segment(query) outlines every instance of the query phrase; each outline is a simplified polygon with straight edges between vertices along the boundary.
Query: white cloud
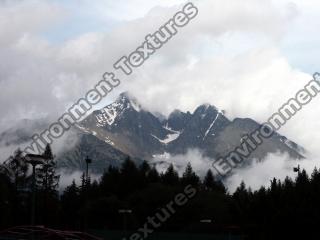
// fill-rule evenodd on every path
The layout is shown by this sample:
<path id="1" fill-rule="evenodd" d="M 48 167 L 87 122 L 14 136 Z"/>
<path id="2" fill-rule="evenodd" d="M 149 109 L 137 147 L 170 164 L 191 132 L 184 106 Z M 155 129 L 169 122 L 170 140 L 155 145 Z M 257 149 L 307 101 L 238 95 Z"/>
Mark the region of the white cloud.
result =
<path id="1" fill-rule="evenodd" d="M 20 1 L 14 0 L 12 1 L 6 1 L 0 2 L 0 44 L 9 46 L 16 41 L 25 34 L 32 33 L 36 33 L 44 29 L 49 25 L 61 20 L 64 16 L 64 12 L 62 8 L 55 4 L 49 4 L 48 1 L 33 0 L 29 1 Z"/>
<path id="2" fill-rule="evenodd" d="M 291 61 L 283 53 L 283 44 L 288 44 L 286 39 L 288 32 L 294 42 L 296 35 L 290 35 L 298 15 L 308 23 L 317 24 L 317 15 L 306 19 L 305 11 L 314 11 L 318 3 L 314 1 L 294 1 L 294 5 L 288 1 L 254 0 L 237 1 L 203 0 L 193 2 L 199 9 L 199 15 L 192 21 L 130 77 L 122 76 L 122 84 L 119 90 L 130 90 L 149 109 L 167 114 L 175 108 L 191 110 L 203 102 L 209 102 L 227 111 L 228 116 L 251 117 L 259 121 L 263 121 L 312 77 L 290 65 Z M 44 38 L 42 34 L 45 29 L 49 33 L 56 21 L 66 21 L 70 9 L 60 1 L 17 1 L 0 3 L 0 110 L 1 114 L 0 129 L 4 129 L 23 118 L 36 118 L 49 115 L 52 119 L 57 118 L 67 106 L 74 102 L 99 80 L 103 72 L 112 70 L 113 63 L 124 54 L 128 54 L 143 42 L 144 36 L 155 31 L 175 13 L 182 1 L 149 1 L 145 0 L 129 1 L 98 1 L 94 3 L 82 0 L 79 5 L 79 15 L 88 7 L 88 16 L 118 21 L 108 32 L 89 32 L 55 44 Z M 317 146 L 320 141 L 319 126 L 317 119 L 320 115 L 317 105 L 320 100 L 316 99 L 285 126 L 280 132 L 302 145 L 315 154 L 320 153 Z M 311 35 L 304 38 L 318 39 Z M 109 97 L 105 102 L 111 101 Z"/>
<path id="3" fill-rule="evenodd" d="M 225 182 L 228 187 L 228 189 L 232 194 L 243 180 L 247 186 L 247 187 L 251 187 L 252 190 L 258 190 L 262 186 L 269 186 L 271 181 L 274 177 L 282 181 L 287 177 L 287 176 L 294 180 L 297 175 L 298 174 L 292 170 L 300 164 L 300 169 L 305 169 L 310 176 L 315 167 L 319 168 L 320 164 L 319 160 L 311 157 L 304 160 L 297 160 L 295 161 L 289 158 L 288 155 L 284 154 L 276 153 L 278 154 L 271 154 L 264 159 L 264 161 L 255 161 L 250 165 L 244 168 L 236 170 L 233 175 L 229 178 Z"/>
<path id="4" fill-rule="evenodd" d="M 167 153 L 160 155 L 155 155 L 153 159 L 151 160 L 151 164 L 156 166 L 156 167 L 159 172 L 165 172 L 171 163 L 173 165 L 175 169 L 179 174 L 181 177 L 185 170 L 185 166 L 186 167 L 188 163 L 190 163 L 193 169 L 199 176 L 204 177 L 207 172 L 212 162 L 212 159 L 203 156 L 202 152 L 200 150 L 196 149 L 189 149 L 186 154 L 170 155 L 172 154 Z"/>
<path id="5" fill-rule="evenodd" d="M 82 177 L 84 173 L 80 171 L 77 171 L 71 172 L 65 169 L 61 169 L 58 173 L 59 176 L 60 174 L 59 188 L 60 190 L 64 190 L 66 187 L 71 185 L 73 181 L 79 186 L 81 186 L 81 177 Z M 101 175 L 94 174 L 90 174 L 90 178 L 92 182 L 96 180 L 98 181 L 101 177 Z"/>
<path id="6" fill-rule="evenodd" d="M 108 33 L 86 33 L 57 45 L 51 44 L 36 32 L 47 26 L 49 30 L 53 20 L 68 14 L 61 5 L 46 2 L 32 1 L 27 3 L 16 2 L 0 9 L 8 16 L 12 11 L 18 13 L 11 17 L 13 23 L 12 28 L 4 27 L 1 34 L 6 35 L 9 30 L 13 33 L 3 38 L 8 40 L 0 45 L 3 58 L 0 84 L 3 93 L 0 97 L 1 102 L 6 102 L 6 106 L 0 107 L 1 112 L 7 117 L 2 119 L 2 125 L 12 124 L 12 119 L 50 114 L 57 115 L 78 98 L 97 82 L 104 71 L 112 70 L 112 65 L 119 57 L 132 51 L 142 42 L 146 34 L 156 31 L 158 27 L 170 18 L 179 7 L 155 7 L 144 17 L 125 22 Z M 242 4 L 233 0 L 226 5 L 223 1 L 205 1 L 198 2 L 200 15 L 165 47 L 155 54 L 150 61 L 133 76 L 124 80 L 122 90 L 128 88 L 140 97 L 152 102 L 159 91 L 168 93 L 172 92 L 184 99 L 188 99 L 187 105 L 194 107 L 195 103 L 204 100 L 200 97 L 196 102 L 186 94 L 181 94 L 196 81 L 185 76 L 183 70 L 190 59 L 194 62 L 189 75 L 199 75 L 198 81 L 203 89 L 208 87 L 203 82 L 220 87 L 214 80 L 202 75 L 208 72 L 208 66 L 214 64 L 219 68 L 225 68 L 228 63 L 233 61 L 234 56 L 223 58 L 223 52 L 218 56 L 209 52 L 219 49 L 219 45 L 211 46 L 216 41 L 223 41 L 222 37 L 227 33 L 239 32 L 245 33 L 261 34 L 268 38 L 278 37 L 279 33 L 284 31 L 284 25 L 279 23 L 288 21 L 287 13 L 283 13 L 273 6 L 270 1 L 264 0 L 258 4 L 254 1 L 250 0 Z M 163 101 L 166 112 L 175 107 L 180 107 L 178 101 L 172 101 L 166 96 L 167 101 Z M 173 82 L 179 82 L 175 91 L 169 88 Z M 138 91 L 139 86 L 146 86 L 145 95 Z M 115 8 L 116 12 L 123 5 L 119 4 Z M 235 56 L 241 61 L 245 56 L 241 57 Z M 156 83 L 160 81 L 164 83 L 160 86 Z M 227 71 L 218 73 L 223 76 Z M 185 78 L 182 82 L 179 78 Z"/>

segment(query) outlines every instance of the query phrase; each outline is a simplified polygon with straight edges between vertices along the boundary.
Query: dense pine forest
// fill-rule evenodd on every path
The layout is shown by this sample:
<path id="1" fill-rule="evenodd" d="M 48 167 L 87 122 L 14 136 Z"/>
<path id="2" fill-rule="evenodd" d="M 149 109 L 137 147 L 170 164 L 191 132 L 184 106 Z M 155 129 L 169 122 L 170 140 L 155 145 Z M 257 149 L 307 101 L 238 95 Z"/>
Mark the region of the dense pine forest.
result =
<path id="1" fill-rule="evenodd" d="M 232 232 L 256 239 L 274 239 L 278 236 L 297 236 L 316 231 L 320 218 L 320 171 L 316 168 L 309 177 L 305 170 L 298 171 L 295 179 L 287 178 L 282 182 L 274 178 L 270 182 L 270 188 L 261 187 L 258 191 L 253 191 L 242 182 L 234 193 L 230 194 L 221 181 L 216 179 L 210 169 L 202 180 L 193 170 L 189 163 L 181 177 L 171 164 L 165 172 L 160 173 L 146 162 L 138 166 L 128 158 L 124 162 L 120 168 L 110 167 L 104 173 L 99 181 L 93 181 L 83 173 L 80 184 L 73 183 L 60 193 L 58 189 L 59 177 L 55 169 L 56 165 L 49 145 L 44 153 L 47 158 L 47 164 L 37 169 L 36 176 L 36 224 L 61 229 L 74 229 L 79 230 L 96 229 L 119 230 L 123 229 L 125 216 L 125 227 L 130 231 L 134 231 L 143 225 L 147 218 L 154 215 L 160 209 L 171 201 L 189 185 L 196 189 L 196 195 L 184 205 L 179 207 L 157 231 L 174 232 L 195 232 L 221 234 Z M 18 225 L 30 225 L 32 194 L 30 169 L 19 150 L 2 165 L 0 176 L 0 229 Z M 130 209 L 130 213 L 121 214 L 120 209 Z"/>

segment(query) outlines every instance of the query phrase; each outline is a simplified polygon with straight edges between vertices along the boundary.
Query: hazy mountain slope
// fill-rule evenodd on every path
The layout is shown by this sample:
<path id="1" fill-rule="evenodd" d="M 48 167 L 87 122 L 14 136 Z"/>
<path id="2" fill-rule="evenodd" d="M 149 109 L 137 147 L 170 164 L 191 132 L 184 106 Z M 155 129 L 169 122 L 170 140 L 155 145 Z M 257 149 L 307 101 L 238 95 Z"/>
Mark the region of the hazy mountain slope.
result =
<path id="1" fill-rule="evenodd" d="M 122 93 L 115 101 L 102 109 L 95 111 L 84 120 L 71 130 L 73 135 L 77 139 L 76 143 L 66 150 L 57 154 L 58 166 L 72 170 L 79 169 L 84 170 L 84 157 L 89 156 L 93 161 L 91 168 L 97 172 L 101 172 L 110 165 L 120 165 L 127 156 L 131 156 L 134 160 L 139 162 L 143 159 L 150 160 L 156 155 L 169 154 L 173 155 L 186 153 L 190 149 L 198 148 L 208 157 L 214 159 L 225 156 L 241 144 L 241 137 L 254 131 L 261 125 L 248 117 L 243 119 L 237 118 L 231 121 L 225 116 L 224 112 L 209 104 L 204 104 L 196 108 L 193 113 L 174 110 L 167 118 L 160 113 L 153 114 L 142 107 L 135 98 L 126 93 Z M 252 154 L 248 160 L 254 158 L 263 159 L 268 153 L 281 152 L 287 153 L 293 158 L 302 158 L 303 148 L 292 142 L 285 137 L 276 133 L 270 138 L 265 140 Z M 0 135 L 0 144 L 22 144 L 29 140 L 33 133 L 49 126 L 42 121 L 38 123 L 25 120 L 17 129 L 10 129 Z"/>
<path id="2" fill-rule="evenodd" d="M 84 131 L 93 133 L 92 134 L 122 152 L 134 157 L 148 159 L 155 155 L 167 153 L 173 154 L 181 154 L 186 153 L 189 148 L 197 148 L 203 151 L 209 157 L 214 158 L 225 156 L 236 147 L 241 144 L 241 139 L 244 135 L 252 132 L 260 126 L 257 122 L 249 118 L 241 119 L 238 118 L 232 121 L 227 118 L 222 111 L 209 104 L 205 104 L 198 107 L 193 113 L 176 110 L 171 113 L 166 120 L 159 112 L 155 115 L 143 109 L 136 99 L 127 93 L 122 93 L 115 102 L 107 106 L 100 111 L 96 111 L 81 123 L 81 127 Z M 293 158 L 301 158 L 302 156 L 300 152 L 302 148 L 276 133 L 270 138 L 265 140 L 251 156 L 251 158 L 263 159 L 268 153 L 281 152 L 286 152 Z"/>

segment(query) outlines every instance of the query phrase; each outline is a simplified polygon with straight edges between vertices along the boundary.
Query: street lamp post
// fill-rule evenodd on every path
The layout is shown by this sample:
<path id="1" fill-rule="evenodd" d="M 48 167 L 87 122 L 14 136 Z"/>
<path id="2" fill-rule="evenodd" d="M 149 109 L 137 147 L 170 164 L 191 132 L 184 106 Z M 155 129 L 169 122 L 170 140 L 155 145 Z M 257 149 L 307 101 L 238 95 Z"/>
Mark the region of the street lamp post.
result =
<path id="1" fill-rule="evenodd" d="M 299 167 L 295 167 L 294 166 L 293 171 L 296 172 L 300 173 L 300 165 L 297 166 Z"/>
<path id="2" fill-rule="evenodd" d="M 120 209 L 118 210 L 119 214 L 123 214 L 123 230 L 124 240 L 127 236 L 127 214 L 131 214 L 132 212 L 132 210 L 130 209 Z"/>

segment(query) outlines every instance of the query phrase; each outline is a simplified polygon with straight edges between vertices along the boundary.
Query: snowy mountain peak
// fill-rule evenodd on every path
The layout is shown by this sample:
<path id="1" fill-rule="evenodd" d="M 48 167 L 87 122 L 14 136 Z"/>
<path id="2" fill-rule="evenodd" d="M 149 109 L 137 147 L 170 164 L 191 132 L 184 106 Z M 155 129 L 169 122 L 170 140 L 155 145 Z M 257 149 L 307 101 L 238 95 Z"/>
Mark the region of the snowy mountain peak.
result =
<path id="1" fill-rule="evenodd" d="M 136 99 L 127 92 L 122 92 L 119 96 L 116 100 L 116 101 L 108 105 L 101 110 L 99 112 L 96 116 L 97 121 L 99 127 L 103 127 L 107 125 L 111 126 L 119 118 L 127 111 L 133 111 L 140 112 L 141 108 L 141 106 Z"/>
<path id="2" fill-rule="evenodd" d="M 183 112 L 177 109 L 174 110 L 174 111 L 170 113 L 169 118 L 172 117 L 174 117 L 179 116 L 183 114 Z"/>
<path id="3" fill-rule="evenodd" d="M 128 92 L 122 92 L 119 96 L 115 102 L 115 103 L 119 103 L 123 105 L 127 108 L 132 108 L 136 111 L 139 112 L 141 109 L 141 105 L 137 102 L 139 101 Z"/>
<path id="4" fill-rule="evenodd" d="M 129 155 L 141 159 L 147 159 L 156 154 L 162 154 L 167 152 L 173 155 L 187 153 L 189 149 L 200 149 L 204 155 L 214 159 L 227 154 L 241 144 L 241 140 L 244 135 L 249 134 L 260 126 L 259 123 L 250 118 L 244 119 L 236 119 L 231 121 L 219 110 L 212 105 L 208 104 L 204 104 L 196 108 L 193 113 L 176 110 L 171 113 L 168 118 L 154 114 L 146 110 L 141 108 L 136 99 L 126 92 L 121 94 L 116 101 L 99 111 L 96 111 L 81 123 L 81 130 L 86 135 L 90 135 L 92 141 L 97 139 L 107 145 L 108 151 L 108 156 L 112 159 L 116 155 L 115 151 L 119 151 L 125 155 Z M 262 159 L 271 152 L 285 152 L 294 158 L 300 158 L 299 147 L 293 143 L 289 142 L 278 134 L 274 134 L 273 137 L 267 140 L 266 144 L 259 146 L 259 149 L 252 154 L 252 159 Z M 101 151 L 104 152 L 105 147 L 101 145 Z"/>
<path id="5" fill-rule="evenodd" d="M 215 106 L 208 104 L 203 104 L 199 106 L 199 108 L 198 106 L 194 112 L 195 115 L 202 114 L 200 115 L 206 114 L 210 112 L 217 112 L 218 110 Z"/>

